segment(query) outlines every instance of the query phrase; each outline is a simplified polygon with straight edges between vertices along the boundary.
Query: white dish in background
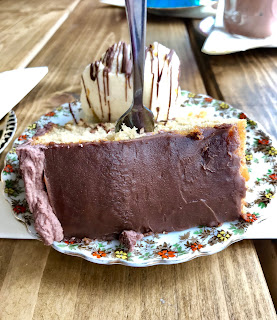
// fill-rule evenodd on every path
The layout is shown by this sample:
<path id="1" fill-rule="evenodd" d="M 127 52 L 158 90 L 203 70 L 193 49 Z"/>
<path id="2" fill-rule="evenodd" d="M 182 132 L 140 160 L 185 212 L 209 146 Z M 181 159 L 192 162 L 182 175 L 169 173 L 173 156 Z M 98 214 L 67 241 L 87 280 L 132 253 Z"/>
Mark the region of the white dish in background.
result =
<path id="1" fill-rule="evenodd" d="M 152 7 L 148 6 L 147 9 L 148 13 L 161 16 L 179 17 L 186 18 L 190 18 L 201 19 L 210 15 L 216 15 L 216 11 L 217 1 L 209 0 L 201 0 L 200 5 L 190 6 L 180 6 L 172 7 L 174 6 L 168 7 L 163 6 L 160 3 L 160 7 L 156 7 L 158 6 Z M 125 0 L 100 0 L 101 3 L 114 6 L 121 7 L 125 6 Z"/>
<path id="2" fill-rule="evenodd" d="M 177 108 L 176 114 L 186 115 L 192 112 L 198 113 L 202 111 L 211 116 L 226 118 L 233 117 L 247 119 L 247 141 L 246 154 L 247 164 L 250 172 L 250 179 L 247 184 L 248 188 L 246 198 L 247 204 L 246 209 L 248 221 L 240 220 L 225 223 L 218 228 L 198 227 L 178 232 L 171 232 L 167 234 L 155 234 L 144 238 L 136 244 L 134 252 L 127 253 L 118 241 L 99 241 L 95 240 L 87 243 L 74 241 L 56 242 L 52 245 L 54 249 L 65 254 L 81 257 L 89 261 L 101 264 L 121 264 L 136 267 L 141 267 L 162 264 L 173 264 L 185 262 L 197 257 L 209 255 L 219 252 L 235 242 L 248 238 L 247 233 L 258 233 L 262 228 L 263 222 L 274 213 L 274 205 L 270 203 L 276 192 L 277 182 L 277 149 L 273 146 L 271 138 L 258 123 L 248 118 L 242 111 L 232 107 L 224 102 L 213 99 L 208 96 L 182 91 L 183 102 L 181 107 Z M 37 129 L 43 127 L 46 123 L 52 122 L 62 125 L 73 119 L 68 105 L 63 105 L 41 117 L 36 123 L 30 125 L 15 142 L 13 147 L 6 157 L 6 164 L 2 174 L 5 196 L 11 206 L 16 218 L 25 224 L 28 230 L 35 238 L 40 239 L 35 230 L 32 215 L 29 211 L 24 192 L 24 184 L 19 174 L 18 160 L 15 151 L 15 147 L 31 138 L 35 133 Z M 76 119 L 80 118 L 81 114 L 80 102 L 71 105 Z M 273 225 L 275 232 L 276 238 L 276 229 Z"/>

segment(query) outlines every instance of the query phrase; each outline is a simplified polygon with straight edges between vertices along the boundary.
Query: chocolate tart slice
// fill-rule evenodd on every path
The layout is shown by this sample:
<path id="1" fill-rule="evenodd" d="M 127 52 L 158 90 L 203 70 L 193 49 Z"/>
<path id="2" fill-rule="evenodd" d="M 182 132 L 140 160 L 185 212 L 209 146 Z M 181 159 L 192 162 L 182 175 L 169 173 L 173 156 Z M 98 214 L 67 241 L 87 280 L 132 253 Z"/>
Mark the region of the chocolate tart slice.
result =
<path id="1" fill-rule="evenodd" d="M 63 127 L 52 126 L 25 144 L 17 148 L 21 171 L 24 179 L 27 200 L 35 219 L 35 227 L 47 245 L 67 237 L 99 239 L 120 239 L 126 244 L 140 238 L 142 234 L 167 232 L 187 229 L 198 225 L 217 226 L 224 222 L 238 219 L 242 213 L 246 189 L 245 183 L 248 178 L 248 172 L 245 165 L 245 120 L 213 120 L 193 119 L 193 121 L 177 119 L 158 123 L 153 134 L 137 134 L 135 129 L 125 127 L 120 133 L 114 133 L 114 124 L 98 124 L 91 127 L 85 126 L 67 125 Z"/>

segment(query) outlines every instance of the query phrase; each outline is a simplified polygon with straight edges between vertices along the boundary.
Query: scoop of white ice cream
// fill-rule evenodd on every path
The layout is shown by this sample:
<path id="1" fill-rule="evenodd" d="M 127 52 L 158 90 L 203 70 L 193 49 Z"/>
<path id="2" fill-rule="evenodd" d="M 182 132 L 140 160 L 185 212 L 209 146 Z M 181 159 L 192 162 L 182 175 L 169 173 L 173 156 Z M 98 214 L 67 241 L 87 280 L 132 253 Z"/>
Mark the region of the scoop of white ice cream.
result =
<path id="1" fill-rule="evenodd" d="M 115 122 L 131 105 L 133 97 L 133 87 L 131 47 L 123 42 L 119 42 L 108 49 L 101 59 L 87 66 L 82 74 L 81 81 L 82 90 L 81 95 L 81 104 L 87 118 L 95 122 Z M 178 101 L 180 93 L 179 84 L 180 60 L 175 52 L 156 42 L 149 46 L 146 50 L 146 54 L 144 80 L 144 105 L 152 111 L 156 120 L 166 120 L 170 119 L 171 111 Z"/>

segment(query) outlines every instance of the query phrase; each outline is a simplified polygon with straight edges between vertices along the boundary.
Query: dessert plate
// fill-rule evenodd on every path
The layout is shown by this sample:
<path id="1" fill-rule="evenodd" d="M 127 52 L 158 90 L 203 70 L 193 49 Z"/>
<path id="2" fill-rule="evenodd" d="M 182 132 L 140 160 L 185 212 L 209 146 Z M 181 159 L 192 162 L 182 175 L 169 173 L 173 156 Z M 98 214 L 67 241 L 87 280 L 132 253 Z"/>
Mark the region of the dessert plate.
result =
<path id="1" fill-rule="evenodd" d="M 273 213 L 273 204 L 270 204 L 276 192 L 277 180 L 277 148 L 273 146 L 271 138 L 258 123 L 248 118 L 246 114 L 224 102 L 216 100 L 208 96 L 182 91 L 182 104 L 177 109 L 179 115 L 189 116 L 193 114 L 229 118 L 233 117 L 247 120 L 247 135 L 246 160 L 250 176 L 246 198 L 246 214 L 245 219 L 225 223 L 218 227 L 209 227 L 201 226 L 177 232 L 150 235 L 137 242 L 134 251 L 128 253 L 118 241 L 98 241 L 85 238 L 82 240 L 70 239 L 60 242 L 56 242 L 52 245 L 54 249 L 65 254 L 81 257 L 89 261 L 101 264 L 121 264 L 136 267 L 141 267 L 162 264 L 174 264 L 188 261 L 197 257 L 209 255 L 219 252 L 233 243 L 248 237 L 246 233 Z M 51 122 L 63 125 L 75 118 L 79 120 L 82 114 L 79 101 L 74 103 L 63 105 L 41 117 L 38 121 L 30 125 L 15 142 L 11 151 L 7 154 L 5 166 L 2 172 L 2 180 L 4 184 L 5 197 L 11 205 L 16 219 L 24 223 L 30 233 L 39 239 L 39 235 L 35 232 L 32 214 L 29 210 L 25 197 L 23 180 L 20 176 L 18 159 L 15 150 L 17 146 L 31 138 L 36 132 L 40 128 Z"/>
<path id="2" fill-rule="evenodd" d="M 15 114 L 14 111 L 11 110 L 9 113 L 9 118 L 7 122 L 5 131 L 3 137 L 0 138 L 0 154 L 2 153 L 4 149 L 5 149 L 12 139 L 16 131 L 17 125 L 17 119 Z"/>

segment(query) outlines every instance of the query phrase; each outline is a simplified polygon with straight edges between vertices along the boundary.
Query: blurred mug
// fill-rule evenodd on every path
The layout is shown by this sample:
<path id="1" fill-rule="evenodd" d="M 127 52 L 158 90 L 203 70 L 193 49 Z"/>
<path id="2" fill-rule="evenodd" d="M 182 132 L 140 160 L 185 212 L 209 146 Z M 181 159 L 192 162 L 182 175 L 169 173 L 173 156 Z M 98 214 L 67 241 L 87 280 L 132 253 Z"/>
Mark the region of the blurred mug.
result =
<path id="1" fill-rule="evenodd" d="M 273 34 L 273 30 L 277 31 L 277 0 L 225 0 L 224 19 L 224 24 L 225 28 L 229 33 L 241 35 L 246 36 L 252 38 L 265 38 Z"/>

